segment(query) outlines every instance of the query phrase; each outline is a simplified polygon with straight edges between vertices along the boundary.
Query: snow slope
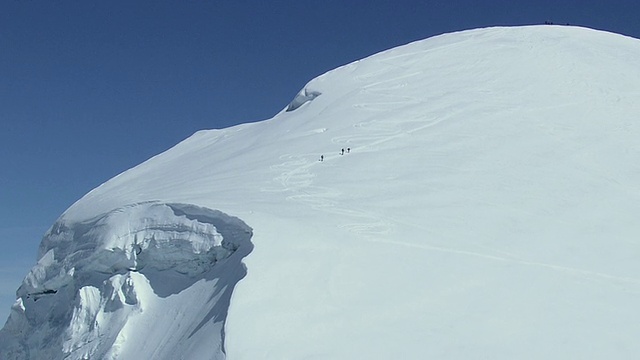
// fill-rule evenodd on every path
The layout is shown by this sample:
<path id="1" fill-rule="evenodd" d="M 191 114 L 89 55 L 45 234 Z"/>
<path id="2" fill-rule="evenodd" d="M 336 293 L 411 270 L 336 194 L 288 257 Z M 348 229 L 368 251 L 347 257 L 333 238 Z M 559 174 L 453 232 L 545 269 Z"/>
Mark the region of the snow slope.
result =
<path id="1" fill-rule="evenodd" d="M 635 219 L 640 210 L 640 40 L 578 27 L 530 26 L 481 29 L 443 35 L 395 48 L 339 68 L 310 81 L 287 108 L 270 120 L 219 130 L 202 131 L 161 154 L 94 189 L 65 212 L 43 240 L 40 259 L 19 290 L 20 297 L 0 335 L 0 354 L 3 359 L 47 358 L 194 359 L 248 359 L 450 359 L 633 358 L 639 353 L 640 313 L 640 223 Z M 166 228 L 191 229 L 178 235 Z"/>

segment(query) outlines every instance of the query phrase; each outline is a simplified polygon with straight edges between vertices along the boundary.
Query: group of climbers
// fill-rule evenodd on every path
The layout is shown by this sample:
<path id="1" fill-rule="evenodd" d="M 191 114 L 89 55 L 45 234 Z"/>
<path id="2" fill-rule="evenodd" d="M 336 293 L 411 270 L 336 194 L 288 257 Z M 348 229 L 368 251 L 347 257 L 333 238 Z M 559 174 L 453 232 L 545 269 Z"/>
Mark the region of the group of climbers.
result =
<path id="1" fill-rule="evenodd" d="M 340 152 L 340 155 L 344 155 L 345 153 L 345 148 L 342 148 Z M 324 161 L 324 155 L 321 155 L 319 161 Z M 347 148 L 346 149 L 346 153 L 350 153 L 350 147 L 349 147 Z"/>

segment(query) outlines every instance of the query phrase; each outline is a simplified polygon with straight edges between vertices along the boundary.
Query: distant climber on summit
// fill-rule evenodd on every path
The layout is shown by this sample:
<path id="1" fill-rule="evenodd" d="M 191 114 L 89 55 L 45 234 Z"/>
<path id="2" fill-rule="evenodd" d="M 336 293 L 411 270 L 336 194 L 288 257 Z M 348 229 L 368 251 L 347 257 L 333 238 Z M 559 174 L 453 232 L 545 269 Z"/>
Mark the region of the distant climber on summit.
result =
<path id="1" fill-rule="evenodd" d="M 320 159 L 319 161 L 323 162 L 324 156 L 322 155 L 321 154 Z"/>
<path id="2" fill-rule="evenodd" d="M 341 150 L 341 155 L 344 155 L 345 150 L 343 147 Z"/>

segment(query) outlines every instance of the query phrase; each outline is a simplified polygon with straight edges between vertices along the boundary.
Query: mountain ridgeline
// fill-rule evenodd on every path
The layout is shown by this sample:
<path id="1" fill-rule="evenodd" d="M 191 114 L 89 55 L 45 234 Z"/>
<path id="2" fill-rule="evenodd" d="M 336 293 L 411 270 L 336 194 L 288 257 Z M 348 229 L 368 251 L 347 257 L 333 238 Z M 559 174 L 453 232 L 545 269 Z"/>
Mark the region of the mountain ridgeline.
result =
<path id="1" fill-rule="evenodd" d="M 32 359 L 326 359 L 500 359 L 633 358 L 639 353 L 640 313 L 636 310 L 640 299 L 640 221 L 640 40 L 580 27 L 546 25 L 479 29 L 446 34 L 394 48 L 346 65 L 311 80 L 281 112 L 269 120 L 222 129 L 200 131 L 170 149 L 100 185 L 71 206 L 44 236 L 37 262 L 17 291 L 17 300 L 0 335 L 0 359 Z"/>

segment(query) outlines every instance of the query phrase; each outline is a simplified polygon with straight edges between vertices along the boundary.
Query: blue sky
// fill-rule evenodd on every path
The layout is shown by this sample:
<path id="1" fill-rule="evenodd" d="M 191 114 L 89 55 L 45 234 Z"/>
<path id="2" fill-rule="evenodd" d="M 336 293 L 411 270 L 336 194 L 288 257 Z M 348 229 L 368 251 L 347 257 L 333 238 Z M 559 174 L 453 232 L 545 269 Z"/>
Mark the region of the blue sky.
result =
<path id="1" fill-rule="evenodd" d="M 547 21 L 580 25 L 640 37 L 639 1 L 454 0 L 444 1 L 363 0 L 287 1 L 209 1 L 201 0 L 151 1 L 3 0 L 0 15 L 0 183 L 0 297 L 0 321 L 4 321 L 22 278 L 36 259 L 37 246 L 43 233 L 67 207 L 93 188 L 121 172 L 165 150 L 200 129 L 222 128 L 240 123 L 267 119 L 283 108 L 307 81 L 329 70 L 386 49 L 442 33 L 487 26 L 537 24 Z"/>

